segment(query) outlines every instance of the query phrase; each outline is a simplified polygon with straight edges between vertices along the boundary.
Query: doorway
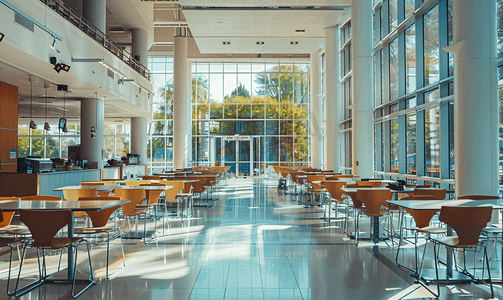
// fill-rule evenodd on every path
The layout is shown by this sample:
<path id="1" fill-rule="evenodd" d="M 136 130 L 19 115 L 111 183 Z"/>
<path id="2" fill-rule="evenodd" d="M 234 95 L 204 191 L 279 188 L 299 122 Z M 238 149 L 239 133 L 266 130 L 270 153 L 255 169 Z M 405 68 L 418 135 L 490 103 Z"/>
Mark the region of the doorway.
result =
<path id="1" fill-rule="evenodd" d="M 253 163 L 253 154 L 254 150 L 253 143 L 253 139 L 250 137 L 245 137 L 236 136 L 232 137 L 223 137 L 222 140 L 224 144 L 221 148 L 221 156 L 225 166 L 230 166 L 229 172 L 232 176 L 233 173 L 235 177 L 248 177 L 253 176 L 254 172 Z"/>

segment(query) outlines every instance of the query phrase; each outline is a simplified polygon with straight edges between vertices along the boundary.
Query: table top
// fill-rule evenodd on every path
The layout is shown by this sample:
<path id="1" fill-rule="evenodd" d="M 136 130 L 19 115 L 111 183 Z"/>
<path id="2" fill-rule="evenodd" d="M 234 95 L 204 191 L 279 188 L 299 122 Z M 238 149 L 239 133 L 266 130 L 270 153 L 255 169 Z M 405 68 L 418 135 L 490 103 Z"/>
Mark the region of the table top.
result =
<path id="1" fill-rule="evenodd" d="M 314 175 L 325 175 L 326 178 L 330 178 L 336 176 L 332 174 L 323 174 L 319 173 L 321 174 L 311 174 Z M 307 178 L 308 175 L 298 175 L 300 176 L 296 176 L 299 178 Z M 309 175 L 311 175 L 310 173 Z"/>
<path id="2" fill-rule="evenodd" d="M 391 190 L 387 188 L 373 188 L 363 187 L 361 188 L 342 188 L 340 189 L 344 192 L 355 193 L 359 190 Z M 400 191 L 398 192 L 402 192 L 404 191 Z"/>
<path id="3" fill-rule="evenodd" d="M 73 189 L 91 189 L 96 188 L 96 189 L 98 192 L 103 191 L 112 191 L 116 188 L 121 186 L 117 184 L 112 184 L 110 185 L 96 185 L 70 186 L 66 186 L 58 188 L 53 189 L 53 191 L 61 191 Z"/>
<path id="4" fill-rule="evenodd" d="M 503 200 L 499 199 L 489 200 L 474 200 L 465 199 L 461 200 L 390 200 L 386 202 L 405 208 L 415 210 L 440 210 L 442 206 L 479 207 L 487 206 L 491 206 L 495 209 L 503 209 Z"/>
<path id="5" fill-rule="evenodd" d="M 127 201 L 114 200 L 102 201 L 104 200 L 96 201 L 54 201 L 32 200 L 14 200 L 12 201 L 0 201 L 0 209 L 5 212 L 16 212 L 20 209 L 45 210 L 62 210 L 64 209 L 74 211 L 95 211 L 114 207 L 122 205 L 131 201 L 127 200 Z"/>
<path id="6" fill-rule="evenodd" d="M 116 188 L 121 189 L 138 189 L 140 188 L 146 190 L 167 190 L 173 188 L 173 186 L 169 186 L 167 185 L 165 186 L 120 186 Z"/>

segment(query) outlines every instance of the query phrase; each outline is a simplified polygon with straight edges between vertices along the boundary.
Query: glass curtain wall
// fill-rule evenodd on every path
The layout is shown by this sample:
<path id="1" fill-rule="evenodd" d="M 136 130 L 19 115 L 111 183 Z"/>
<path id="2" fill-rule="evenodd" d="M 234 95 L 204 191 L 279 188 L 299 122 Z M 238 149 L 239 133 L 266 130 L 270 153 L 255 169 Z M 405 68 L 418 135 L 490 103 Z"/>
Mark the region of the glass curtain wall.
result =
<path id="1" fill-rule="evenodd" d="M 211 165 L 215 164 L 231 166 L 231 173 L 250 173 L 248 161 L 253 161 L 253 170 L 260 170 L 264 164 L 288 165 L 309 165 L 309 111 L 310 107 L 309 86 L 309 61 L 281 62 L 211 62 L 197 61 L 192 64 L 192 165 Z"/>
<path id="2" fill-rule="evenodd" d="M 375 163 L 376 177 L 393 173 L 430 177 L 433 183 L 436 178 L 448 179 L 453 177 L 454 170 L 453 147 L 453 117 L 449 103 L 453 102 L 453 69 L 452 56 L 442 49 L 452 42 L 452 0 L 438 0 L 425 5 L 419 0 L 383 0 L 374 2 L 374 83 L 375 125 L 382 130 L 375 130 L 375 141 L 381 142 L 381 157 L 377 158 L 380 163 Z"/>
<path id="3" fill-rule="evenodd" d="M 18 157 L 37 156 L 47 159 L 52 158 L 68 158 L 68 146 L 71 146 L 80 144 L 80 125 L 72 124 L 71 120 L 67 126 L 68 132 L 64 133 L 58 129 L 58 120 L 48 120 L 50 125 L 51 130 L 37 129 L 43 126 L 39 125 L 36 129 L 29 129 L 29 119 L 19 119 L 18 132 Z M 130 124 L 120 124 L 112 123 L 104 125 L 104 159 L 119 159 L 129 153 L 130 145 Z"/>
<path id="4" fill-rule="evenodd" d="M 173 168 L 173 100 L 172 96 L 173 92 L 173 57 L 168 57 L 163 53 L 154 53 L 149 56 L 148 67 L 151 72 L 151 80 L 155 95 L 154 93 L 152 112 L 153 121 L 148 127 L 147 158 L 149 171 L 154 173 Z"/>

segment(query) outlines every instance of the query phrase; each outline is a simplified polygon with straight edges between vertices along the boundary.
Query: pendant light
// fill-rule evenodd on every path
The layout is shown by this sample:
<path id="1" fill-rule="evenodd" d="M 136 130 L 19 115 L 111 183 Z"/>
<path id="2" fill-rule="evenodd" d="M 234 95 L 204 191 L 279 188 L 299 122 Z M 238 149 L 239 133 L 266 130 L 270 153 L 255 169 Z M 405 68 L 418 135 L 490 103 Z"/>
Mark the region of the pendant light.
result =
<path id="1" fill-rule="evenodd" d="M 66 111 L 66 90 L 64 93 L 64 111 L 63 109 L 64 114 L 63 118 L 64 122 L 63 123 L 62 130 L 65 134 L 66 133 L 68 132 L 67 128 Z M 61 121 L 60 119 L 60 123 L 61 125 Z"/>
<path id="2" fill-rule="evenodd" d="M 48 105 L 47 100 L 48 96 L 47 92 L 48 90 L 46 87 L 45 91 L 46 89 L 45 98 L 45 121 L 44 128 L 46 131 L 50 130 L 50 126 L 48 122 L 47 121 L 47 103 Z"/>
<path id="3" fill-rule="evenodd" d="M 30 108 L 30 123 L 29 127 L 32 129 L 36 129 L 37 127 L 37 126 L 32 118 L 33 106 L 32 107 L 33 97 L 33 80 L 30 76 L 31 89 L 31 93 Z"/>

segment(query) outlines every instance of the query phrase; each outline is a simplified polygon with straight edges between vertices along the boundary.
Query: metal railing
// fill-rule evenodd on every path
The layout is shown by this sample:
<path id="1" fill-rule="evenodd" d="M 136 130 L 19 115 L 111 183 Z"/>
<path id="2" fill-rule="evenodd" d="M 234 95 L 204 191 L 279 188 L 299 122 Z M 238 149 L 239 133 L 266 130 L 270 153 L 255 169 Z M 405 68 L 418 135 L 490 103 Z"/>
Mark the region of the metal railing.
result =
<path id="1" fill-rule="evenodd" d="M 71 9 L 66 7 L 60 3 L 60 0 L 39 0 L 61 16 L 104 47 L 106 49 L 115 55 L 137 72 L 150 81 L 150 73 L 147 67 L 144 66 L 128 52 L 117 45 L 101 31 L 85 19 L 73 13 Z"/>

